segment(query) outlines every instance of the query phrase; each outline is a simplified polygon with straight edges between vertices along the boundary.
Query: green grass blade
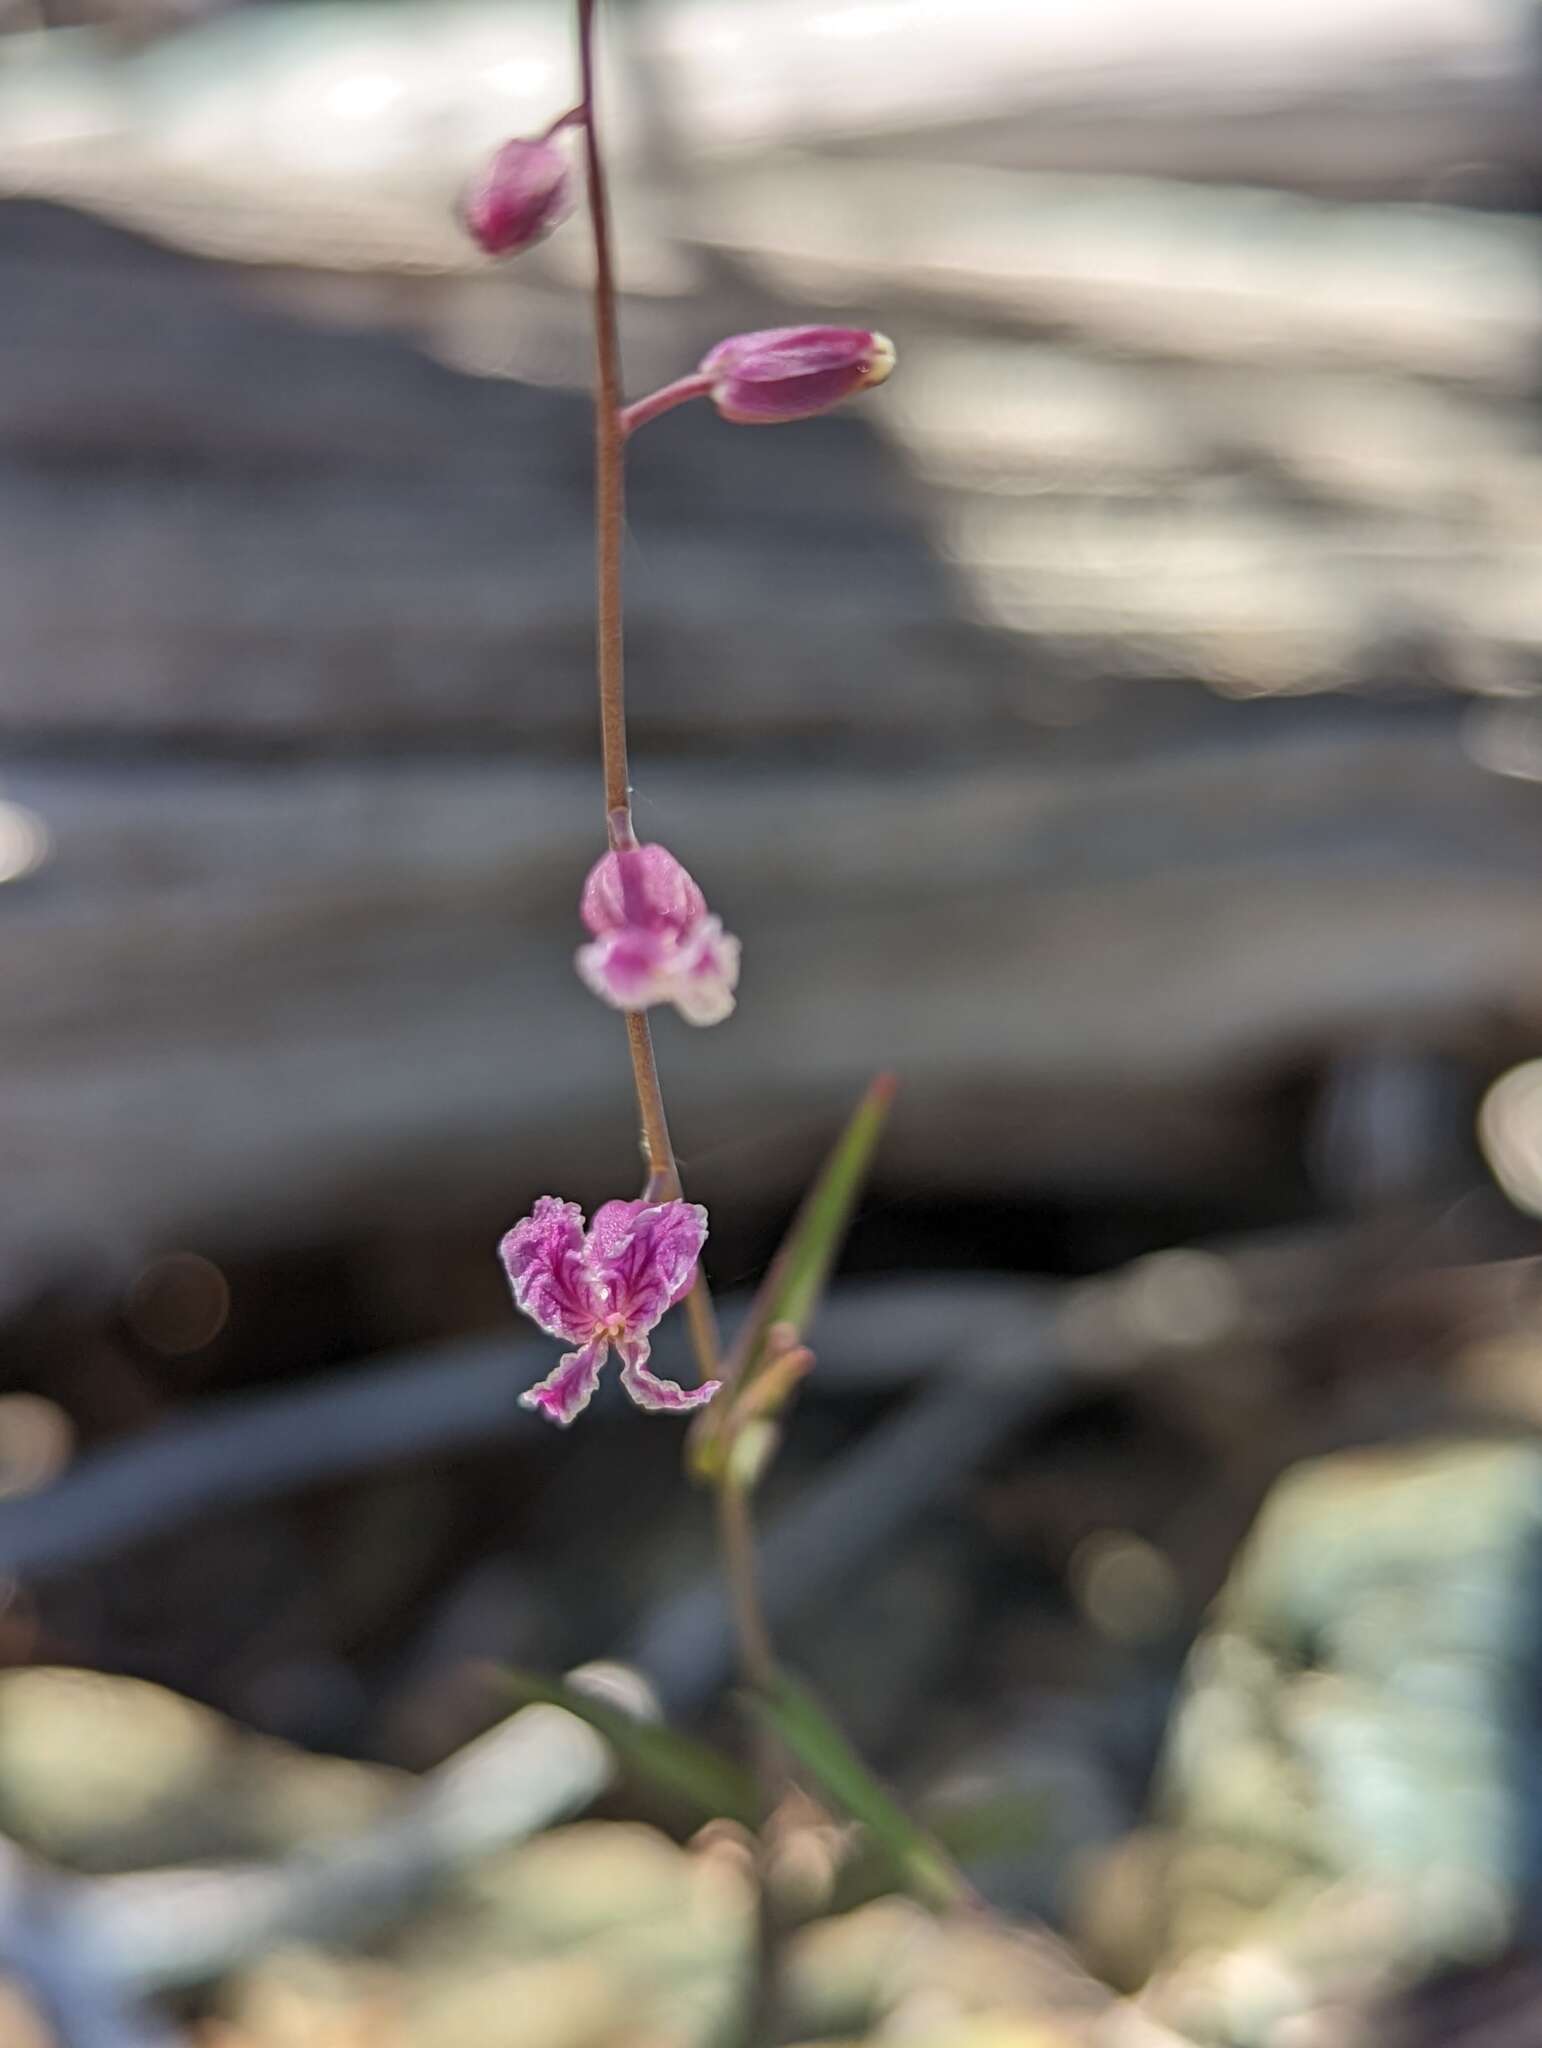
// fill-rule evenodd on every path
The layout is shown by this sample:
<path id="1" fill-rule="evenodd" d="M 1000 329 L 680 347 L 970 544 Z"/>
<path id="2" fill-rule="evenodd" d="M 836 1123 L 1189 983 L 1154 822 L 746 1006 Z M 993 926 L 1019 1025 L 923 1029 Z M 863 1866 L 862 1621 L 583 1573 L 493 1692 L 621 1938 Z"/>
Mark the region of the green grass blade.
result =
<path id="1" fill-rule="evenodd" d="M 771 1417 L 789 1396 L 798 1376 L 790 1377 L 784 1389 L 771 1383 L 778 1366 L 774 1355 L 767 1366 L 767 1335 L 777 1325 L 789 1326 L 800 1339 L 817 1308 L 837 1258 L 889 1112 L 897 1084 L 892 1074 L 881 1074 L 869 1085 L 812 1184 L 763 1280 L 723 1368 L 728 1390 L 701 1415 L 688 1440 L 688 1465 L 697 1478 L 712 1484 L 722 1479 L 732 1431 L 755 1407 L 744 1396 L 767 1369 L 763 1414 Z"/>
<path id="2" fill-rule="evenodd" d="M 817 1309 L 850 1223 L 851 1216 L 887 1120 L 896 1085 L 893 1075 L 883 1074 L 870 1084 L 824 1163 L 798 1211 L 756 1295 L 747 1322 L 736 1343 L 735 1356 L 747 1375 L 756 1370 L 768 1331 L 777 1323 L 787 1324 L 801 1337 Z"/>
<path id="3" fill-rule="evenodd" d="M 754 1830 L 760 1825 L 761 1806 L 751 1774 L 712 1748 L 663 1725 L 634 1718 L 620 1708 L 555 1678 L 500 1666 L 499 1679 L 522 1704 L 551 1704 L 566 1710 L 593 1728 L 613 1747 L 623 1767 L 636 1778 L 708 1818 L 726 1817 Z"/>
<path id="4" fill-rule="evenodd" d="M 938 1908 L 957 1908 L 971 1900 L 969 1887 L 941 1845 L 910 1817 L 867 1768 L 848 1741 L 807 1688 L 785 1673 L 779 1673 L 772 1688 L 751 1695 L 751 1702 L 789 1752 L 799 1760 L 833 1802 L 864 1827 L 891 1860 L 900 1879 L 921 1901 Z"/>
<path id="5" fill-rule="evenodd" d="M 1044 1846 L 1048 1834 L 1047 1802 L 1041 1795 L 1003 1791 L 987 1799 L 927 1807 L 918 1819 L 925 1830 L 952 1860 L 966 1869 L 972 1864 L 1028 1855 Z M 890 1853 L 869 1834 L 858 1853 L 843 1864 L 831 1908 L 843 1912 L 893 1891 L 897 1876 Z"/>
<path id="6" fill-rule="evenodd" d="M 850 1223 L 851 1216 L 887 1120 L 896 1087 L 895 1077 L 884 1073 L 869 1086 L 825 1162 L 797 1214 L 759 1292 L 752 1318 L 751 1341 L 763 1342 L 766 1329 L 776 1322 L 789 1323 L 801 1337 L 817 1308 Z"/>

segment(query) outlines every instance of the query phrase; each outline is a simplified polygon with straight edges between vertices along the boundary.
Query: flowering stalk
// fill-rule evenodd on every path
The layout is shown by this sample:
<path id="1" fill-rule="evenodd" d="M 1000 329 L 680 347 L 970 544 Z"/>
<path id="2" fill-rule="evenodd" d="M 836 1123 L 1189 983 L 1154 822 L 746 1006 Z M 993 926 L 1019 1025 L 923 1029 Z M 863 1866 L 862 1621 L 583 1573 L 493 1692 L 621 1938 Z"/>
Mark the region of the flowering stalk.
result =
<path id="1" fill-rule="evenodd" d="M 625 442 L 638 427 L 700 397 L 732 425 L 772 425 L 812 418 L 888 378 L 895 350 L 883 335 L 864 329 L 801 325 L 733 335 L 715 345 L 692 372 L 628 407 L 623 401 L 608 190 L 598 132 L 594 40 L 596 0 L 575 0 L 582 99 L 538 135 L 506 142 L 463 199 L 466 228 L 488 255 L 509 255 L 542 239 L 570 210 L 572 181 L 560 134 L 582 128 L 593 255 L 597 668 L 607 848 L 583 883 L 579 914 L 590 935 L 574 959 L 580 978 L 603 1002 L 622 1010 L 648 1172 L 641 1198 L 606 1202 L 587 1225 L 578 1204 L 544 1195 L 499 1247 L 517 1307 L 547 1333 L 573 1346 L 520 1400 L 558 1425 L 567 1426 L 589 1404 L 611 1351 L 619 1356 L 621 1385 L 640 1408 L 679 1415 L 703 1409 L 687 1449 L 692 1471 L 711 1486 L 743 1677 L 762 1702 L 785 1693 L 757 1584 L 752 1494 L 778 1443 L 777 1417 L 814 1361 L 801 1336 L 819 1300 L 893 1089 L 887 1076 L 871 1086 L 808 1194 L 724 1367 L 712 1308 L 699 1261 L 708 1228 L 706 1210 L 685 1201 L 666 1118 L 647 1009 L 666 1002 L 697 1027 L 722 1022 L 734 1009 L 740 950 L 689 873 L 664 845 L 638 843 L 632 821 L 625 701 L 622 595 Z M 756 1956 L 745 2038 L 755 2044 L 775 2036 L 779 1915 L 766 1867 L 789 1776 L 781 1732 L 757 1722 L 755 1754 L 766 1822 L 760 1833 Z M 684 1302 L 701 1383 L 689 1390 L 652 1373 L 650 1335 L 669 1309 Z"/>
<path id="2" fill-rule="evenodd" d="M 597 645 L 606 812 L 610 847 L 620 856 L 637 846 L 631 822 L 625 717 L 622 603 L 622 547 L 624 528 L 624 423 L 607 191 L 596 120 L 593 36 L 594 0 L 577 0 L 588 185 L 594 256 L 597 591 Z M 746 1680 L 757 1687 L 770 1684 L 776 1668 L 758 1590 L 749 1494 L 726 1477 L 716 1490 L 720 1545 Z M 681 1183 L 669 1136 L 646 1009 L 625 1010 L 633 1075 L 650 1167 L 650 1195 L 680 1196 Z M 756 1962 L 747 2035 L 752 2042 L 768 2035 L 774 1983 L 775 1924 L 764 1872 L 757 1890 Z M 685 1305 L 701 1380 L 715 1380 L 720 1356 L 716 1325 L 704 1276 L 699 1273 Z M 780 1778 L 774 1751 L 762 1741 L 756 1760 L 764 1798 L 772 1804 Z"/>
<path id="3" fill-rule="evenodd" d="M 622 614 L 625 442 L 633 430 L 682 404 L 704 396 L 730 424 L 770 425 L 813 418 L 889 377 L 895 352 L 886 336 L 864 329 L 801 325 L 732 335 L 711 348 L 694 371 L 629 407 L 623 402 L 607 182 L 598 133 L 594 40 L 596 0 L 575 0 L 582 98 L 538 135 L 506 141 L 463 200 L 466 228 L 487 254 L 509 255 L 542 239 L 570 210 L 571 176 L 557 139 L 568 127 L 582 128 L 594 262 L 597 669 L 607 848 L 584 881 L 579 913 L 591 936 L 574 961 L 589 989 L 623 1013 L 648 1171 L 641 1199 L 605 1203 L 587 1228 L 578 1204 L 545 1195 L 499 1246 L 517 1306 L 549 1334 L 575 1346 L 522 1401 L 564 1426 L 587 1406 L 611 1349 L 622 1358 L 621 1384 L 640 1407 L 680 1413 L 703 1407 L 718 1392 L 720 1344 L 698 1258 L 707 1233 L 706 1210 L 683 1201 L 646 1011 L 663 1001 L 696 1026 L 720 1022 L 733 1011 L 740 952 L 689 873 L 664 845 L 639 845 L 631 819 Z M 813 1361 L 799 1335 L 820 1294 L 893 1087 L 884 1076 L 871 1087 L 815 1183 L 767 1278 L 730 1361 L 731 1381 L 694 1438 L 693 1469 L 716 1488 L 721 1540 L 747 1680 L 769 1693 L 777 1672 L 755 1579 L 750 1497 L 777 1440 L 775 1417 Z M 648 1368 L 650 1334 L 663 1314 L 685 1300 L 702 1383 L 688 1392 Z"/>
<path id="4" fill-rule="evenodd" d="M 617 854 L 635 849 L 625 713 L 622 566 L 625 501 L 622 395 L 608 193 L 597 128 L 593 26 L 596 0 L 577 0 L 581 100 L 589 211 L 594 256 L 596 565 L 596 635 L 604 794 L 608 844 Z M 669 1132 L 647 1012 L 629 1008 L 623 1014 L 648 1171 L 647 1197 L 652 1200 L 679 1199 L 683 1188 Z M 684 1306 L 699 1376 L 704 1383 L 715 1376 L 719 1351 L 716 1322 L 705 1277 L 699 1271 Z"/>

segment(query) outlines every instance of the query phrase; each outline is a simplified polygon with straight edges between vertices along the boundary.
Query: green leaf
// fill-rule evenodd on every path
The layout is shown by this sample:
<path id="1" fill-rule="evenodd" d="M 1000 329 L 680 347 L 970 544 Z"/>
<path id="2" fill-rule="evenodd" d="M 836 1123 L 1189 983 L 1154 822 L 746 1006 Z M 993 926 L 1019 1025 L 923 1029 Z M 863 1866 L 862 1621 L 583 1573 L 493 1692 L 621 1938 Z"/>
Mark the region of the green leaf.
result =
<path id="1" fill-rule="evenodd" d="M 871 1773 L 834 1722 L 804 1685 L 780 1671 L 771 1686 L 751 1694 L 751 1703 L 790 1752 L 805 1766 L 832 1800 L 866 1828 L 893 1863 L 904 1884 L 923 1902 L 938 1908 L 956 1908 L 971 1901 L 970 1889 L 942 1846 L 911 1818 Z"/>
<path id="2" fill-rule="evenodd" d="M 1041 1845 L 1045 1838 L 1045 1801 L 1038 1795 L 1004 1792 L 988 1799 L 926 1807 L 920 1824 L 949 1857 L 961 1865 L 1026 1853 Z M 859 1851 L 842 1865 L 830 1910 L 846 1911 L 893 1891 L 897 1876 L 890 1852 L 868 1835 Z"/>
<path id="3" fill-rule="evenodd" d="M 757 1294 L 742 1343 L 752 1361 L 772 1324 L 787 1323 L 801 1336 L 817 1308 L 847 1230 L 852 1213 L 888 1115 L 896 1087 L 894 1076 L 884 1073 L 870 1084 L 807 1194 Z"/>
<path id="4" fill-rule="evenodd" d="M 940 1806 L 928 1812 L 927 1823 L 936 1840 L 958 1861 L 968 1862 L 1025 1853 L 1043 1844 L 1047 1825 L 1046 1800 L 1041 1794 L 1003 1791 L 988 1799 Z"/>
<path id="5" fill-rule="evenodd" d="M 751 1774 L 712 1748 L 661 1724 L 637 1719 L 620 1708 L 556 1678 L 500 1667 L 499 1677 L 520 1703 L 557 1705 L 591 1726 L 614 1748 L 623 1766 L 637 1777 L 709 1818 L 726 1817 L 754 1830 L 760 1825 L 762 1809 Z"/>
<path id="6" fill-rule="evenodd" d="M 822 1166 L 764 1278 L 723 1369 L 728 1392 L 706 1409 L 691 1432 L 688 1453 L 690 1467 L 697 1477 L 712 1484 L 723 1480 L 731 1436 L 750 1411 L 743 1398 L 765 1369 L 764 1400 L 756 1411 L 770 1417 L 789 1397 L 802 1372 L 789 1374 L 785 1386 L 774 1385 L 779 1353 L 767 1358 L 767 1336 L 776 1325 L 787 1326 L 799 1338 L 818 1307 L 848 1228 L 851 1215 L 887 1119 L 897 1082 L 885 1073 L 871 1083 Z"/>

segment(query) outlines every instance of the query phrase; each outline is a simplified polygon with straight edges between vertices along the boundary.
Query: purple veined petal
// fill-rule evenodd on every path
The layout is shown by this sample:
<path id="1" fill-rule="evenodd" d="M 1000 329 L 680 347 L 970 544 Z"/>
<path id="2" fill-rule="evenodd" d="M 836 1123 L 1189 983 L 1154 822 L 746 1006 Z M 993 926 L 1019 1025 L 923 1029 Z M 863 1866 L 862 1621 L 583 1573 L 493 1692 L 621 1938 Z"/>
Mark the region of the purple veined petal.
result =
<path id="1" fill-rule="evenodd" d="M 770 386 L 790 379 L 813 378 L 839 373 L 866 381 L 881 381 L 892 367 L 893 346 L 887 337 L 873 331 L 824 326 L 807 326 L 768 330 L 728 340 L 703 361 L 702 373 Z"/>
<path id="2" fill-rule="evenodd" d="M 652 843 L 635 848 L 607 853 L 591 869 L 581 894 L 580 913 L 586 926 L 596 937 L 625 928 L 678 938 L 706 913 L 706 902 L 698 885 L 679 861 L 663 845 Z"/>
<path id="3" fill-rule="evenodd" d="M 719 376 L 733 369 L 744 359 L 760 352 L 781 350 L 809 335 L 843 330 L 826 330 L 803 325 L 750 331 L 728 337 L 717 343 L 701 360 L 699 366 L 701 373 L 711 376 Z"/>
<path id="4" fill-rule="evenodd" d="M 652 1329 L 668 1309 L 678 1303 L 691 1288 L 708 1228 L 707 1212 L 701 1205 L 674 1200 L 661 1203 L 613 1201 L 597 1210 L 587 1241 L 589 1284 L 596 1297 L 603 1297 L 605 1318 L 620 1318 L 630 1339 Z"/>
<path id="5" fill-rule="evenodd" d="M 651 1412 L 685 1413 L 703 1407 L 719 1390 L 721 1382 L 714 1379 L 689 1389 L 655 1375 L 648 1367 L 650 1348 L 646 1335 L 619 1343 L 617 1347 L 622 1359 L 621 1383 L 636 1406 Z"/>
<path id="6" fill-rule="evenodd" d="M 520 1404 L 541 1414 L 559 1426 L 566 1427 L 584 1410 L 595 1392 L 609 1350 L 605 1339 L 594 1339 L 577 1351 L 563 1355 L 553 1373 L 519 1396 Z"/>
<path id="7" fill-rule="evenodd" d="M 747 374 L 737 373 L 715 387 L 713 395 L 720 415 L 732 424 L 785 424 L 813 418 L 831 410 L 865 387 L 864 381 L 841 369 L 830 369 L 816 373 L 803 373 L 793 378 L 764 383 L 752 380 Z"/>
<path id="8" fill-rule="evenodd" d="M 585 1259 L 584 1217 L 578 1205 L 550 1195 L 538 1199 L 530 1215 L 514 1226 L 501 1241 L 499 1251 L 518 1308 L 550 1335 L 582 1344 L 593 1334 L 596 1318 Z"/>
<path id="9" fill-rule="evenodd" d="M 735 1008 L 735 991 L 739 976 L 741 947 L 738 939 L 724 932 L 720 918 L 703 917 L 681 943 L 671 967 L 669 977 L 669 998 L 686 1021 L 698 1026 L 710 1026 L 725 1020 Z"/>
<path id="10" fill-rule="evenodd" d="M 590 990 L 612 1006 L 626 1010 L 641 1010 L 670 1001 L 694 1024 L 714 1024 L 732 1013 L 740 947 L 708 913 L 702 892 L 682 865 L 660 844 L 609 852 L 594 865 L 585 881 L 580 907 L 583 920 L 595 937 L 575 954 L 576 970 Z"/>
<path id="11" fill-rule="evenodd" d="M 671 940 L 640 930 L 625 928 L 607 932 L 576 950 L 575 967 L 586 988 L 615 1009 L 642 1010 L 672 997 L 675 946 Z"/>

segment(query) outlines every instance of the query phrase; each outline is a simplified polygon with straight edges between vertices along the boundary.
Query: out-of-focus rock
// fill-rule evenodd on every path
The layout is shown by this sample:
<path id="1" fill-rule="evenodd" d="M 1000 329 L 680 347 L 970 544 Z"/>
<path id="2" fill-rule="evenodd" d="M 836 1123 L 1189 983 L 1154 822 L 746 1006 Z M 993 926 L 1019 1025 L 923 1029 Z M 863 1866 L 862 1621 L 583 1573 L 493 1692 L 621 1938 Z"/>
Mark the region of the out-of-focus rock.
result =
<path id="1" fill-rule="evenodd" d="M 401 2014 L 402 1987 L 394 1972 L 383 1965 L 302 1948 L 281 1950 L 242 1979 L 227 2002 L 226 2012 L 206 2025 L 199 2048 L 404 2048 L 408 2039 Z"/>
<path id="2" fill-rule="evenodd" d="M 451 1859 L 434 1887 L 402 1890 L 391 1912 L 350 1923 L 322 1891 L 368 1874 L 335 1855 L 353 1831 L 410 1853 L 410 1825 L 393 1836 L 390 1815 L 423 1815 L 396 1774 L 304 1757 L 153 1685 L 40 1669 L 0 1679 L 0 1802 L 18 1840 L 78 1873 L 134 1872 L 151 1863 L 251 1859 L 234 1869 L 201 1873 L 210 1885 L 299 1887 L 315 1930 L 276 1936 L 220 1978 L 206 1972 L 201 2048 L 507 2048 L 704 2048 L 727 2037 L 744 1992 L 754 1912 L 745 1859 L 708 1834 L 688 1848 L 638 1824 L 582 1822 L 503 1849 L 472 1841 L 462 1864 Z M 945 2048 L 1071 2048 L 1111 2002 L 1052 1939 L 970 1916 L 944 1921 L 890 1897 L 794 1934 L 787 1948 L 787 1994 L 797 2039 L 896 2026 Z M 14 2032 L 18 2048 L 51 2048 L 47 2034 Z M 145 1961 L 130 1941 L 124 1956 L 137 1972 Z"/>
<path id="3" fill-rule="evenodd" d="M 905 2032 L 903 2039 L 924 2048 L 1076 2048 L 1076 2037 L 1037 2021 L 992 2016 L 981 2019 L 971 2018 Z M 855 2048 L 857 2036 L 843 2041 L 824 2040 L 805 2044 L 805 2048 Z"/>
<path id="4" fill-rule="evenodd" d="M 8 1978 L 0 1978 L 0 2041 L 4 2048 L 64 2048 L 31 2001 L 18 1986 Z"/>
<path id="5" fill-rule="evenodd" d="M 708 2048 L 730 2019 L 750 1926 L 750 1899 L 741 1878 L 718 1857 L 686 1851 L 651 1829 L 626 1824 L 581 1823 L 473 1862 L 388 1937 L 369 1964 L 342 1950 L 292 1949 L 254 1964 L 225 1987 L 221 2007 L 254 2048 L 291 2048 L 282 2027 L 291 2008 L 348 2014 L 386 2013 L 405 2048 L 550 2048 L 606 2048 L 623 2043 Z"/>
<path id="6" fill-rule="evenodd" d="M 652 1829 L 619 1823 L 578 1823 L 471 1867 L 438 1908 L 408 1930 L 398 1953 L 420 1991 L 424 2048 L 461 2043 L 496 2048 L 497 2035 L 478 2031 L 480 2012 L 495 2010 L 497 1993 L 468 1989 L 479 1980 L 488 1986 L 515 1964 L 526 1976 L 531 2009 L 550 2016 L 550 2048 L 576 2048 L 591 2040 L 711 2041 L 730 2018 L 749 1939 L 752 1903 L 741 1872 L 714 1855 L 688 1853 Z M 547 2048 L 546 2033 L 531 2036 Z"/>
<path id="7" fill-rule="evenodd" d="M 1194 2040 L 1257 2048 L 1299 2038 L 1288 2029 L 1332 2003 L 1362 2014 L 1412 1983 L 1497 1959 L 1525 1928 L 1536 1902 L 1538 1616 L 1542 1608 L 1542 1448 L 1531 1442 L 1464 1442 L 1331 1456 L 1288 1475 L 1269 1500 L 1193 1656 L 1164 1766 L 1167 1850 L 1142 1849 L 1145 1869 L 1164 1868 L 1147 1895 L 1157 1905 L 1155 2009 Z M 1126 1957 L 1138 1942 L 1127 1914 L 1113 1914 Z"/>
<path id="8" fill-rule="evenodd" d="M 1089 2039 L 1088 2029 L 1106 2017 L 1112 2001 L 1053 1939 L 984 1918 L 939 1919 L 906 1900 L 890 1898 L 806 1929 L 792 1944 L 787 1972 L 795 2038 L 856 2035 L 881 2025 L 906 2039 L 935 2040 L 938 2045 L 1000 2039 L 1023 2048 L 1056 2048 Z"/>
<path id="9" fill-rule="evenodd" d="M 384 1813 L 408 1782 L 393 1771 L 310 1755 L 243 1730 L 206 1708 L 147 1682 L 74 1670 L 41 1668 L 0 1675 L 0 1827 L 14 1839 L 53 1861 L 78 1871 L 109 1872 L 210 1859 L 271 1856 L 351 1831 Z"/>

